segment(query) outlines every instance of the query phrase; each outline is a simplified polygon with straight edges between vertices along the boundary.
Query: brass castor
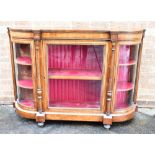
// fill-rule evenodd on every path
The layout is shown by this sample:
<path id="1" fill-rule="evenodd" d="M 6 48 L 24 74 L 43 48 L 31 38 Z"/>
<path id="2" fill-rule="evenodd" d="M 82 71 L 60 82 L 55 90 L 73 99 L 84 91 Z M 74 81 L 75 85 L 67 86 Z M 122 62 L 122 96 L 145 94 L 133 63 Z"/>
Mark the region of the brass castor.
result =
<path id="1" fill-rule="evenodd" d="M 44 125 L 44 122 L 38 122 L 38 126 L 41 127 L 45 126 Z"/>
<path id="2" fill-rule="evenodd" d="M 104 124 L 104 128 L 109 130 L 111 126 L 112 125 L 106 124 Z"/>

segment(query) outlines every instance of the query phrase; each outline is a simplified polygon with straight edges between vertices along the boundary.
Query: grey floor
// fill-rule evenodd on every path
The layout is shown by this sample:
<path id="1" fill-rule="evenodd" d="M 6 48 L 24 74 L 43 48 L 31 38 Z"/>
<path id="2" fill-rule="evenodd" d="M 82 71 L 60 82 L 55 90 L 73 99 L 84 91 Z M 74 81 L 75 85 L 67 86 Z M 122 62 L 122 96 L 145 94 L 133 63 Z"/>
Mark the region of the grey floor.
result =
<path id="1" fill-rule="evenodd" d="M 38 127 L 36 122 L 33 120 L 25 119 L 18 116 L 15 112 L 13 107 L 12 106 L 0 105 L 0 133 L 3 134 L 41 134 L 91 134 L 125 134 L 125 133 L 129 134 L 133 134 L 137 133 L 142 134 L 155 133 L 155 118 L 144 114 L 142 113 L 136 113 L 136 115 L 134 119 L 130 121 L 122 123 L 114 123 L 111 128 L 110 130 L 104 129 L 102 123 L 87 122 L 83 122 L 53 121 L 46 121 L 45 126 L 42 128 Z"/>

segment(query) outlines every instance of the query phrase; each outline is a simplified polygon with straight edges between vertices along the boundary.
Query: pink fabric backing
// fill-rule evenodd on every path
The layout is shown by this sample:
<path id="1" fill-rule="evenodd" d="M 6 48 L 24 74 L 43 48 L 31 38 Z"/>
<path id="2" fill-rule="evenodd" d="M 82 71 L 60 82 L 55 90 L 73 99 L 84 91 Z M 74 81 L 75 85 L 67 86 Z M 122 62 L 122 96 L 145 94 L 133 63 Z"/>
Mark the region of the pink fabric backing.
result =
<path id="1" fill-rule="evenodd" d="M 94 76 L 101 77 L 102 73 L 103 56 L 104 48 L 101 46 L 83 45 L 85 46 L 79 45 L 48 45 L 48 61 L 49 75 L 78 76 Z M 100 101 L 101 81 L 79 80 L 49 80 L 49 106 L 59 107 L 63 107 L 86 108 L 97 108 L 101 105 L 99 103 Z"/>
<path id="2" fill-rule="evenodd" d="M 82 80 L 49 80 L 49 98 L 50 106 L 55 106 L 78 107 L 88 107 L 95 108 L 99 107 L 100 97 L 101 81 Z"/>

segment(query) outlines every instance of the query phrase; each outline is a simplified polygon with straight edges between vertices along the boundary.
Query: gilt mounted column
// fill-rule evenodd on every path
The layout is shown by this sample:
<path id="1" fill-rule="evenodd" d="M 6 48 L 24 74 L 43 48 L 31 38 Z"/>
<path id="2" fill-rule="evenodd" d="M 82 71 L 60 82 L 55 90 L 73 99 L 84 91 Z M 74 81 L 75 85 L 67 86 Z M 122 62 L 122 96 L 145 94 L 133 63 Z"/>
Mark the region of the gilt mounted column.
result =
<path id="1" fill-rule="evenodd" d="M 41 39 L 41 35 L 40 31 L 34 31 L 34 41 L 35 47 L 36 59 L 36 63 L 37 79 L 37 93 L 36 91 L 37 97 L 37 104 L 38 102 L 37 107 L 39 113 L 42 113 L 42 91 L 41 78 L 41 74 L 40 67 L 41 69 L 40 64 L 41 61 L 40 54 L 41 56 L 40 51 L 41 53 L 40 48 L 41 50 L 40 45 Z"/>

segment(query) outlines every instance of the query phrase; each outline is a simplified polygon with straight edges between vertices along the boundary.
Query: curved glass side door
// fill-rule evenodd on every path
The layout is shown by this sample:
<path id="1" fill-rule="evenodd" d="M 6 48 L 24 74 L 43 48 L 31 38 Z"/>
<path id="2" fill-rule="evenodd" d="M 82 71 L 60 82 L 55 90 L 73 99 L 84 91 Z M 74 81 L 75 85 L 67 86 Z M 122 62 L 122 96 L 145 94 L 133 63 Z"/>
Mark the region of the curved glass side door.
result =
<path id="1" fill-rule="evenodd" d="M 34 76 L 33 71 L 33 63 L 34 59 L 33 56 L 32 43 L 28 43 L 22 42 L 20 43 L 17 42 L 13 43 L 14 58 L 15 74 L 17 90 L 17 103 L 27 108 L 34 108 L 35 106 L 35 98 L 34 89 L 35 85 L 33 81 Z"/>
<path id="2" fill-rule="evenodd" d="M 135 86 L 136 73 L 138 56 L 139 48 L 139 44 L 119 44 L 119 51 L 118 56 L 119 54 L 117 73 L 117 77 L 115 97 L 114 109 L 118 110 L 127 108 L 133 105 L 134 90 Z"/>

